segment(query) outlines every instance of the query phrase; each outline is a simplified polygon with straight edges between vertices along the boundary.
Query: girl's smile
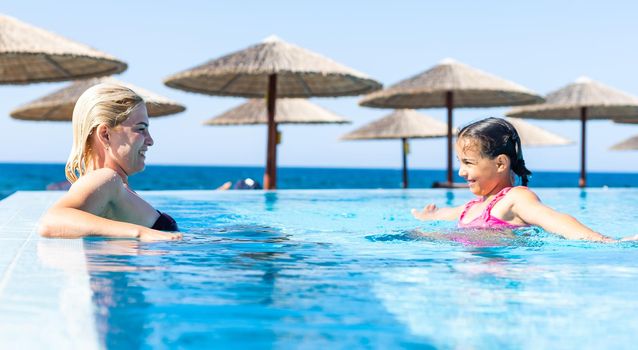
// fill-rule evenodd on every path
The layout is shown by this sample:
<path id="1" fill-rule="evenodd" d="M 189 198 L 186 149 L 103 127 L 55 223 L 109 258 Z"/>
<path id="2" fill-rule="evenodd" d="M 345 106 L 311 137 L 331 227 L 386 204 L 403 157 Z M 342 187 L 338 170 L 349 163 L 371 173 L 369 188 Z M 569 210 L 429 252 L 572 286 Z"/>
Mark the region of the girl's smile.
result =
<path id="1" fill-rule="evenodd" d="M 509 158 L 504 155 L 500 155 L 492 159 L 483 155 L 480 150 L 480 144 L 475 140 L 471 138 L 461 138 L 457 141 L 456 148 L 457 154 L 460 162 L 459 175 L 467 181 L 470 191 L 478 196 L 488 196 L 496 193 L 505 187 L 512 186 L 511 177 L 509 174 Z"/>

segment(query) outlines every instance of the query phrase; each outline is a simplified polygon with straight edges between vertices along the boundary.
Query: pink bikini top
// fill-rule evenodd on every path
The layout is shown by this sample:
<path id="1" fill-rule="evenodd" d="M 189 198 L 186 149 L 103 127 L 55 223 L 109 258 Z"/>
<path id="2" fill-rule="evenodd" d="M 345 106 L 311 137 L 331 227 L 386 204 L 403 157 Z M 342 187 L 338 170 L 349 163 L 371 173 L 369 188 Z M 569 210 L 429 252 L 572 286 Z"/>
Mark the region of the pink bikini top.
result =
<path id="1" fill-rule="evenodd" d="M 495 197 L 491 201 L 480 215 L 468 223 L 464 223 L 463 220 L 469 208 L 476 204 L 484 201 L 484 198 L 477 198 L 467 203 L 459 219 L 458 228 L 465 228 L 498 229 L 512 229 L 525 226 L 523 225 L 514 225 L 506 222 L 492 215 L 491 211 L 495 204 L 503 198 L 513 187 L 506 187 L 497 193 Z"/>

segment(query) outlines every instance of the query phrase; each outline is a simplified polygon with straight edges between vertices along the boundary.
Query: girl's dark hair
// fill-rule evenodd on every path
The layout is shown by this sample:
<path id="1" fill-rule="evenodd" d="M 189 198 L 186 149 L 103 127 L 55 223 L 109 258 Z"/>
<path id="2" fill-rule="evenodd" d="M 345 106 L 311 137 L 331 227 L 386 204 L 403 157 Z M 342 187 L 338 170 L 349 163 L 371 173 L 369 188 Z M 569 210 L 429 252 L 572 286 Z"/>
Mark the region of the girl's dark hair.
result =
<path id="1" fill-rule="evenodd" d="M 500 118 L 487 118 L 472 123 L 462 128 L 458 133 L 458 139 L 465 138 L 472 138 L 478 141 L 482 155 L 492 159 L 501 154 L 508 156 L 511 163 L 511 170 L 521 178 L 522 185 L 526 186 L 528 182 L 528 178 L 531 174 L 530 170 L 526 168 L 521 146 L 520 138 L 516 130 L 512 124 L 505 120 Z"/>

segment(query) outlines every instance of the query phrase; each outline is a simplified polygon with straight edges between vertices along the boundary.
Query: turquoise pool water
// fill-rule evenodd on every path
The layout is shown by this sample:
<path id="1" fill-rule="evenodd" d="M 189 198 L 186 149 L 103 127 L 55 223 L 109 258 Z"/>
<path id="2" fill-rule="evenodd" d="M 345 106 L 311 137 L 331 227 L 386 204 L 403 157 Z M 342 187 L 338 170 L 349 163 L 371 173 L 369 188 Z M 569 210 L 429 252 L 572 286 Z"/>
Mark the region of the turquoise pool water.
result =
<path id="1" fill-rule="evenodd" d="M 607 245 L 563 240 L 536 229 L 526 229 L 509 238 L 455 232 L 453 223 L 423 223 L 412 219 L 408 210 L 433 202 L 439 205 L 460 205 L 472 197 L 467 190 L 336 190 L 332 191 L 226 192 L 148 192 L 141 194 L 159 209 L 174 215 L 185 235 L 182 242 L 145 243 L 99 239 L 85 239 L 99 335 L 109 348 L 155 347 L 186 348 L 398 348 L 631 348 L 638 340 L 638 244 L 628 243 Z M 628 189 L 543 189 L 536 191 L 545 203 L 571 214 L 600 232 L 617 237 L 638 233 L 638 190 Z M 447 237 L 466 234 L 478 244 L 460 244 Z M 437 238 L 423 232 L 438 232 Z"/>

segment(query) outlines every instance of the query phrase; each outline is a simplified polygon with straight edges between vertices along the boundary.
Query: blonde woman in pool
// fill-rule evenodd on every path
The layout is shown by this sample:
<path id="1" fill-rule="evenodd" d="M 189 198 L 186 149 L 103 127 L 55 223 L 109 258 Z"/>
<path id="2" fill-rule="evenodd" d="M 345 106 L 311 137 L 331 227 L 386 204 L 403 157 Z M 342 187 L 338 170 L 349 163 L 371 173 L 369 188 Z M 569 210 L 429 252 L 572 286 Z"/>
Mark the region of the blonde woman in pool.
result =
<path id="1" fill-rule="evenodd" d="M 59 238 L 77 238 L 87 236 L 100 236 L 118 238 L 137 238 L 141 240 L 167 240 L 182 239 L 174 220 L 169 216 L 156 210 L 129 187 L 128 177 L 144 169 L 146 152 L 154 143 L 149 131 L 149 122 L 146 107 L 142 98 L 133 91 L 123 86 L 112 84 L 99 84 L 86 90 L 76 103 L 73 113 L 73 145 L 66 167 L 66 177 L 72 184 L 70 190 L 47 211 L 40 221 L 38 232 L 44 237 Z"/>
<path id="2" fill-rule="evenodd" d="M 526 187 L 531 172 L 526 168 L 522 153 L 521 142 L 516 129 L 506 120 L 498 118 L 488 118 L 468 125 L 459 131 L 456 146 L 458 157 L 460 161 L 459 175 L 467 180 L 470 191 L 479 197 L 461 206 L 449 208 L 438 208 L 433 204 L 427 205 L 422 211 L 412 210 L 413 217 L 422 220 L 458 220 L 458 227 L 463 228 L 501 230 L 533 225 L 568 239 L 597 241 L 602 242 L 614 242 L 617 241 L 592 230 L 571 216 L 557 211 L 541 203 L 536 194 Z M 520 177 L 523 186 L 514 187 L 514 176 Z M 621 240 L 637 240 L 638 236 L 632 236 Z"/>

